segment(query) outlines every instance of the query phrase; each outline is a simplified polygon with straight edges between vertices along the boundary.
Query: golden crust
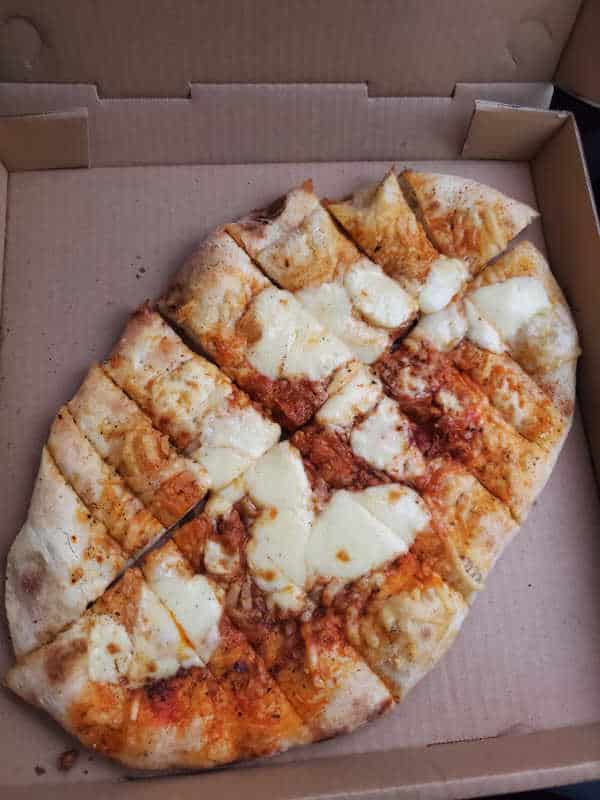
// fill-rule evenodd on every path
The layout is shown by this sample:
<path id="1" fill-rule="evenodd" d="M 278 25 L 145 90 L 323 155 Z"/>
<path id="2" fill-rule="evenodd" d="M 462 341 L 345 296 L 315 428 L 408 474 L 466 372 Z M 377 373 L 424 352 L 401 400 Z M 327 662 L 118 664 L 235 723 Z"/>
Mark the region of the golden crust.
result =
<path id="1" fill-rule="evenodd" d="M 503 251 L 507 245 L 538 214 L 533 209 L 508 197 L 493 189 L 473 181 L 453 176 L 424 173 L 407 170 L 402 173 L 401 178 L 412 194 L 429 235 L 440 252 L 447 256 L 462 258 L 470 265 L 472 274 L 477 274 L 488 261 Z"/>
<path id="2" fill-rule="evenodd" d="M 348 201 L 329 202 L 325 205 L 359 247 L 389 275 L 397 280 L 411 293 L 415 293 L 427 276 L 431 263 L 440 255 L 429 241 L 423 228 L 405 199 L 395 173 L 391 170 L 380 184 L 355 193 Z"/>

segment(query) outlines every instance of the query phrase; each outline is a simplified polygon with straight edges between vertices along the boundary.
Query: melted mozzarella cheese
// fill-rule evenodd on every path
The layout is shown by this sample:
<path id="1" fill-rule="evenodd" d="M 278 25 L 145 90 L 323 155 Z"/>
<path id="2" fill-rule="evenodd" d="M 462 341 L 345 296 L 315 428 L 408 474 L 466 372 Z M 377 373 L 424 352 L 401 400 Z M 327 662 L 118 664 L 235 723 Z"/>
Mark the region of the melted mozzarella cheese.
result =
<path id="1" fill-rule="evenodd" d="M 110 615 L 100 614 L 94 617 L 89 637 L 88 660 L 88 673 L 91 681 L 105 683 L 117 683 L 123 678 L 127 678 L 129 668 L 133 653 L 133 646 L 130 638 L 124 626 L 116 622 Z"/>
<path id="2" fill-rule="evenodd" d="M 576 329 L 566 310 L 560 306 L 556 306 L 550 309 L 544 309 L 536 314 L 521 327 L 514 343 L 514 348 L 519 362 L 527 369 L 531 371 L 541 370 L 548 371 L 556 368 L 565 361 L 575 359 L 580 353 Z"/>
<path id="3" fill-rule="evenodd" d="M 457 303 L 453 303 L 434 313 L 423 316 L 411 334 L 411 337 L 423 339 L 433 348 L 440 351 L 446 351 L 455 347 L 464 336 L 467 330 L 467 322 L 465 314 Z"/>
<path id="4" fill-rule="evenodd" d="M 310 287 L 297 292 L 296 296 L 301 303 L 312 315 L 316 319 L 322 322 L 326 328 L 341 339 L 358 359 L 367 363 L 371 363 L 377 359 L 389 344 L 389 333 L 374 328 L 354 314 L 350 299 L 344 287 L 338 283 L 326 283 L 318 286 Z"/>
<path id="5" fill-rule="evenodd" d="M 205 506 L 204 512 L 213 519 L 222 516 L 226 516 L 231 510 L 234 504 L 244 497 L 247 491 L 244 474 L 218 491 L 212 493 Z"/>
<path id="6" fill-rule="evenodd" d="M 311 510 L 311 487 L 303 465 L 302 459 L 298 451 L 287 442 L 281 442 L 261 458 L 246 474 L 246 482 L 250 496 L 259 506 L 264 507 Z"/>
<path id="7" fill-rule="evenodd" d="M 148 586 L 144 583 L 141 589 L 137 616 L 132 633 L 133 652 L 129 672 L 129 684 L 140 685 L 151 679 L 156 680 L 174 675 L 181 667 L 203 666 L 198 655 L 183 639 L 171 615 Z"/>
<path id="8" fill-rule="evenodd" d="M 355 502 L 353 493 L 342 490 L 335 493 L 324 510 L 315 521 L 307 548 L 306 556 L 309 581 L 313 582 L 319 579 L 349 581 L 357 578 L 405 553 L 407 549 L 405 542 L 374 516 L 360 503 Z"/>
<path id="9" fill-rule="evenodd" d="M 250 346 L 247 352 L 248 360 L 257 371 L 271 379 L 275 380 L 281 376 L 284 359 L 289 348 L 291 339 L 295 335 L 296 321 L 290 311 L 290 305 L 293 301 L 293 296 L 271 287 L 262 291 L 254 300 L 251 307 L 252 314 L 260 329 L 260 338 Z"/>
<path id="10" fill-rule="evenodd" d="M 393 329 L 403 326 L 413 317 L 417 310 L 415 301 L 398 283 L 387 276 L 381 269 L 366 258 L 361 258 L 345 273 L 344 284 L 354 306 L 369 322 L 382 328 Z"/>
<path id="11" fill-rule="evenodd" d="M 362 491 L 353 493 L 353 499 L 364 507 L 380 522 L 388 527 L 404 544 L 407 552 L 412 544 L 417 534 L 427 528 L 431 519 L 426 505 L 417 492 L 405 486 L 397 484 L 389 484 L 367 488 Z"/>
<path id="12" fill-rule="evenodd" d="M 207 665 L 220 640 L 219 626 L 222 614 L 222 606 L 214 584 L 203 575 L 193 574 L 188 570 L 186 563 L 177 549 L 165 547 L 160 553 L 160 558 L 155 558 L 150 561 L 151 567 L 146 566 L 144 573 L 150 585 L 183 629 L 203 663 Z"/>
<path id="13" fill-rule="evenodd" d="M 335 368 L 350 359 L 350 353 L 344 345 L 324 329 L 300 304 L 292 294 L 273 287 L 260 292 L 252 306 L 253 314 L 261 333 L 260 338 L 248 349 L 247 357 L 256 370 L 272 379 L 302 377 L 317 381 L 328 377 Z"/>
<path id="14" fill-rule="evenodd" d="M 316 418 L 320 424 L 342 427 L 351 427 L 356 417 L 370 412 L 380 400 L 383 394 L 381 383 L 374 373 L 363 364 L 355 362 L 340 371 L 330 386 L 330 397 L 317 413 Z"/>
<path id="15" fill-rule="evenodd" d="M 250 571 L 256 583 L 262 590 L 271 594 L 274 602 L 283 601 L 287 608 L 301 609 L 304 601 L 303 587 L 306 579 L 305 552 L 313 518 L 311 488 L 299 453 L 287 442 L 283 442 L 273 448 L 249 470 L 246 476 L 246 482 L 250 496 L 262 510 L 252 527 L 252 536 L 247 546 L 246 555 Z"/>
<path id="16" fill-rule="evenodd" d="M 238 573 L 240 565 L 239 553 L 237 550 L 233 553 L 227 552 L 219 541 L 209 538 L 206 542 L 203 555 L 203 558 L 206 571 L 214 575 L 233 577 Z"/>
<path id="17" fill-rule="evenodd" d="M 427 314 L 442 310 L 462 288 L 469 278 L 468 267 L 462 260 L 441 256 L 432 263 L 423 287 L 419 295 L 419 305 L 422 312 Z"/>
<path id="18" fill-rule="evenodd" d="M 539 312 L 550 307 L 550 301 L 542 282 L 535 278 L 528 276 L 518 276 L 499 283 L 482 286 L 469 294 L 469 298 L 484 318 L 494 326 L 502 338 L 510 343 L 514 338 L 521 327 Z"/>
<path id="19" fill-rule="evenodd" d="M 403 479 L 420 475 L 424 470 L 424 461 L 420 452 L 411 442 L 411 433 L 408 421 L 399 411 L 397 405 L 389 397 L 384 397 L 375 410 L 358 426 L 351 432 L 351 447 L 355 454 L 361 457 L 374 467 L 384 470 L 397 479 Z"/>
<path id="20" fill-rule="evenodd" d="M 496 353 L 501 353 L 505 351 L 506 347 L 502 341 L 498 332 L 491 323 L 480 314 L 476 307 L 471 301 L 465 300 L 464 304 L 468 325 L 468 329 L 466 335 L 468 339 L 480 348 Z"/>
<path id="21" fill-rule="evenodd" d="M 194 459 L 200 462 L 207 470 L 213 487 L 218 489 L 226 485 L 239 476 L 248 466 L 265 452 L 279 439 L 280 429 L 278 425 L 265 419 L 252 405 L 242 407 L 231 406 L 206 415 L 202 422 L 201 435 L 201 446 L 193 455 Z"/>
<path id="22" fill-rule="evenodd" d="M 251 574 L 259 587 L 267 592 L 289 593 L 293 596 L 300 593 L 306 579 L 305 552 L 311 529 L 312 514 L 298 510 L 269 508 L 263 511 L 252 525 L 252 537 L 247 546 L 246 555 Z"/>

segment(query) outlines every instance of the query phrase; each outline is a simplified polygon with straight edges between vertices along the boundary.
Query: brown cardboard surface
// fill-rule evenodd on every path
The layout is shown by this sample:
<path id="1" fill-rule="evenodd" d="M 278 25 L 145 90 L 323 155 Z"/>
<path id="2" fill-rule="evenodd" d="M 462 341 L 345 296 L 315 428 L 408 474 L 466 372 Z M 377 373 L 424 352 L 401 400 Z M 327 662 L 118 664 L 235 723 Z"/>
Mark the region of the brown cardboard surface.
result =
<path id="1" fill-rule="evenodd" d="M 408 96 L 449 96 L 456 82 L 523 81 L 550 81 L 580 6 L 580 0 L 452 0 L 430 0 L 425 4 L 409 0 L 386 0 L 375 5 L 369 0 L 294 0 L 284 3 L 273 0 L 165 3 L 160 0 L 137 0 L 124 3 L 114 0 L 64 0 L 57 4 L 39 0 L 4 0 L 0 33 L 0 76 L 1 80 L 96 83 L 102 97 L 151 96 L 186 97 L 189 83 L 279 83 L 368 82 L 371 95 Z"/>
<path id="2" fill-rule="evenodd" d="M 587 100 L 600 104 L 600 51 L 598 47 L 598 38 L 600 30 L 600 4 L 595 0 L 587 0 L 583 4 L 570 37 L 562 55 L 556 76 L 556 82 L 563 88 Z"/>
<path id="3" fill-rule="evenodd" d="M 560 128 L 569 115 L 564 112 L 553 112 L 537 109 L 520 108 L 478 100 L 475 104 L 475 109 L 461 155 L 466 158 L 529 160 L 533 158 L 550 136 Z"/>
<path id="4" fill-rule="evenodd" d="M 546 143 L 532 163 L 532 171 L 536 184 L 538 200 L 544 211 L 543 219 L 545 236 L 557 277 L 564 287 L 576 320 L 584 352 L 579 369 L 579 394 L 585 416 L 587 433 L 596 465 L 596 474 L 600 476 L 600 329 L 600 228 L 585 167 L 581 144 L 574 119 L 570 117 L 559 131 Z M 583 169 L 577 167 L 581 162 Z"/>
<path id="5" fill-rule="evenodd" d="M 264 796 L 285 782 L 287 796 L 347 794 L 359 790 L 372 797 L 379 787 L 410 783 L 413 796 L 434 797 L 466 796 L 481 792 L 598 775 L 598 727 L 580 727 L 600 721 L 600 538 L 600 507 L 580 415 L 547 487 L 517 538 L 498 564 L 450 654 L 391 715 L 348 737 L 292 752 L 259 767 L 244 767 L 197 778 L 126 784 L 127 797 L 177 791 L 182 796 L 202 790 L 227 796 Z M 322 195 L 343 195 L 361 182 L 381 176 L 390 163 L 356 163 L 122 168 L 12 173 L 8 185 L 9 222 L 6 247 L 3 313 L 1 449 L 4 454 L 3 484 L 7 489 L 0 545 L 4 554 L 24 517 L 39 456 L 53 413 L 74 391 L 91 359 L 104 357 L 134 305 L 157 294 L 198 239 L 217 224 L 263 204 L 308 176 Z M 55 770 L 55 757 L 72 743 L 57 726 L 4 692 L 0 692 L 0 727 L 3 745 L 0 784 L 29 790 L 92 781 L 99 798 L 109 794 L 124 770 L 85 753 L 67 775 Z M 533 177 L 528 163 L 462 161 L 417 164 L 422 167 L 472 176 L 535 205 Z M 547 146 L 543 170 L 549 173 L 566 153 L 558 149 L 564 125 Z M 537 191 L 544 204 L 546 229 L 564 213 L 564 193 L 557 194 L 554 206 Z M 551 239 L 563 285 L 570 291 L 569 250 L 557 249 Z M 4 630 L 0 642 L 0 671 L 4 671 L 11 658 Z M 545 247 L 539 220 L 526 233 L 538 246 Z M 589 265 L 582 250 L 577 269 Z M 44 776 L 34 774 L 36 764 L 46 769 Z M 477 744 L 471 740 L 499 738 Z"/>
<path id="6" fill-rule="evenodd" d="M 0 159 L 9 171 L 15 171 L 83 167 L 89 165 L 88 146 L 87 108 L 75 109 L 77 110 L 21 116 L 0 117 Z"/>
<path id="7" fill-rule="evenodd" d="M 88 109 L 91 166 L 159 164 L 372 160 L 456 157 L 466 137 L 476 98 L 547 108 L 551 97 L 550 84 L 458 84 L 453 97 L 370 97 L 365 83 L 316 85 L 248 84 L 224 85 L 191 84 L 189 99 L 140 99 L 100 100 L 94 86 L 0 84 L 0 114 L 41 114 L 83 105 Z"/>

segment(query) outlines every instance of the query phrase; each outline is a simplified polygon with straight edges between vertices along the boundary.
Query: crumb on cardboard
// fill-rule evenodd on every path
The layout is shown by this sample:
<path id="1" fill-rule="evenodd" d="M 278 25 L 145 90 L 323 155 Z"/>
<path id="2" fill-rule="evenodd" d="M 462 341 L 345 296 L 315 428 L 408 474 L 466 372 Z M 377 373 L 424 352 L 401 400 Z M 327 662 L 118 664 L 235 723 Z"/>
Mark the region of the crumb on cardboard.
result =
<path id="1" fill-rule="evenodd" d="M 39 776 L 43 775 L 46 773 L 46 769 L 40 765 L 36 765 L 34 768 L 35 774 Z"/>
<path id="2" fill-rule="evenodd" d="M 57 768 L 61 771 L 69 771 L 74 765 L 79 755 L 79 751 L 76 749 L 70 749 L 60 754 L 57 760 Z"/>

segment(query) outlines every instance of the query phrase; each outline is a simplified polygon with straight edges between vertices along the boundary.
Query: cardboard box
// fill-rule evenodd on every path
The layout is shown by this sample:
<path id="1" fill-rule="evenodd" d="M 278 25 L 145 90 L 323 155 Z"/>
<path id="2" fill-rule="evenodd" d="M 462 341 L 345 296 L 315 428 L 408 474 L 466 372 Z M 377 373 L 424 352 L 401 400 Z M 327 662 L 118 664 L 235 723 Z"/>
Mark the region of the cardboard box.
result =
<path id="1" fill-rule="evenodd" d="M 335 196 L 382 175 L 390 163 L 411 164 L 477 178 L 539 207 L 543 217 L 524 234 L 545 250 L 574 311 L 584 350 L 578 381 L 580 412 L 551 480 L 520 533 L 496 567 L 451 652 L 395 712 L 350 736 L 292 752 L 266 762 L 200 775 L 145 779 L 84 751 L 70 773 L 57 772 L 55 758 L 74 742 L 57 726 L 4 691 L 0 691 L 1 797 L 74 797 L 93 788 L 95 797 L 275 797 L 465 797 L 600 778 L 600 505 L 590 454 L 600 467 L 599 232 L 575 123 L 571 116 L 547 110 L 553 81 L 600 101 L 597 39 L 589 34 L 600 29 L 599 5 L 560 1 L 427 3 L 312 2 L 232 4 L 104 3 L 101 14 L 91 2 L 43 4 L 30 1 L 0 27 L 0 77 L 16 82 L 0 84 L 0 217 L 3 254 L 0 450 L 3 454 L 3 556 L 24 518 L 43 441 L 55 409 L 74 393 L 90 360 L 104 357 L 135 305 L 158 294 L 194 244 L 212 227 L 268 200 L 309 176 L 320 194 Z M 0 673 L 13 660 L 4 625 L 0 635 Z"/>

